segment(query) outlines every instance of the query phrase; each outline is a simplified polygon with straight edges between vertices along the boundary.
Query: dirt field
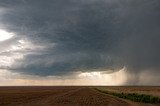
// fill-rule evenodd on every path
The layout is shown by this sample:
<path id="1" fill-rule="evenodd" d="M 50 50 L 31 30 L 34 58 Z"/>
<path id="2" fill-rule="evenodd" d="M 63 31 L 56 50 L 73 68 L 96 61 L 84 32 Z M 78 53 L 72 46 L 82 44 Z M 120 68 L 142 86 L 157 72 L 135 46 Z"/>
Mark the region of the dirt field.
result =
<path id="1" fill-rule="evenodd" d="M 94 87 L 67 87 L 63 86 L 65 87 L 0 87 L 0 106 L 154 106 L 156 104 L 148 104 L 138 103 L 127 100 L 121 99 L 116 97 L 101 93 L 95 90 Z M 156 88 L 154 89 L 158 89 L 160 88 Z M 118 86 L 117 90 L 119 88 Z M 152 92 L 154 92 L 153 89 Z"/>

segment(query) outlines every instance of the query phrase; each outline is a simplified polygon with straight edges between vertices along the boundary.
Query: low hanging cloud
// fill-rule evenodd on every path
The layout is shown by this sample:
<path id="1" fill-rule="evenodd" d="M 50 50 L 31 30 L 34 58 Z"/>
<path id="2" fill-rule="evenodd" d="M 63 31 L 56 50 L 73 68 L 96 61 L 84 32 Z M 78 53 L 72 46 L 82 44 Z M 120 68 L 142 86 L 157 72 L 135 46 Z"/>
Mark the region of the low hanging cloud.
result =
<path id="1" fill-rule="evenodd" d="M 103 71 L 112 70 L 113 72 L 126 67 L 129 73 L 138 76 L 138 73 L 148 70 L 156 74 L 159 74 L 160 64 L 160 14 L 160 0 L 143 0 L 139 1 L 131 0 L 60 0 L 15 0 L 14 2 L 11 0 L 0 0 L 0 7 L 3 8 L 3 13 L 0 17 L 0 26 L 4 29 L 15 34 L 16 37 L 20 40 L 26 40 L 32 44 L 29 49 L 22 49 L 24 58 L 16 59 L 14 63 L 6 68 L 9 70 L 13 70 L 24 74 L 44 76 L 59 75 L 64 75 L 79 71 L 84 71 L 91 72 L 95 70 Z M 13 51 L 18 53 L 21 51 Z M 14 42 L 18 42 L 15 39 Z"/>

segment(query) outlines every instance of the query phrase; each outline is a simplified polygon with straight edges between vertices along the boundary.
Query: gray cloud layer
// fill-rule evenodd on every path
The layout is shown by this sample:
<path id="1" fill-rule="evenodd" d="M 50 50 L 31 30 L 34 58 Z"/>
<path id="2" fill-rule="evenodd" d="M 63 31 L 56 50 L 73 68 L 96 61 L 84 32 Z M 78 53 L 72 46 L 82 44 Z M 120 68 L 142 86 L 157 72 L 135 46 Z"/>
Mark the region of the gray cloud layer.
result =
<path id="1" fill-rule="evenodd" d="M 44 76 L 53 75 L 62 75 L 81 70 L 91 71 L 95 69 L 98 70 L 117 70 L 122 68 L 126 66 L 130 73 L 138 73 L 144 70 L 152 70 L 155 74 L 159 73 L 160 65 L 160 4 L 160 0 L 142 0 L 138 1 L 132 0 L 13 0 L 0 0 L 0 7 L 6 9 L 4 14 L 0 17 L 1 25 L 7 30 L 15 33 L 18 37 L 22 38 L 26 38 L 35 45 L 42 46 L 46 47 L 42 50 L 37 50 L 33 53 L 29 53 L 22 59 L 16 61 L 15 64 L 7 69 L 14 70 L 27 74 Z"/>

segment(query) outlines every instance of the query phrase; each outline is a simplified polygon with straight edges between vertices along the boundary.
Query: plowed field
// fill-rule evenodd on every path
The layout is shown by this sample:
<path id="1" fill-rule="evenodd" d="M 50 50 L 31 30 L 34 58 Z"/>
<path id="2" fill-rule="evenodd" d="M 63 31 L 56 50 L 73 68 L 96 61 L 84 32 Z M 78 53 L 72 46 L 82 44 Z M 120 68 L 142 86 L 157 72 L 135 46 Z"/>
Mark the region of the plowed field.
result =
<path id="1" fill-rule="evenodd" d="M 155 106 L 157 105 L 158 106 L 158 104 L 147 104 L 135 102 L 128 100 L 123 99 L 109 95 L 102 93 L 94 89 L 94 87 L 71 87 L 60 86 L 62 87 L 42 87 L 38 86 L 40 87 L 0 87 L 0 106 Z"/>

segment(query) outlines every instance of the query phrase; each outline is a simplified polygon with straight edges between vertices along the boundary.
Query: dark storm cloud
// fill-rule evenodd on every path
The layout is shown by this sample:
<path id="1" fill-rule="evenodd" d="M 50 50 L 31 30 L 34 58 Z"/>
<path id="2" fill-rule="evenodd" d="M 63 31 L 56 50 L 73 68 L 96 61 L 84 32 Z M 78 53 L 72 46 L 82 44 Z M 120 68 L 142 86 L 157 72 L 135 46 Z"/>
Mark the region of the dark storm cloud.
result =
<path id="1" fill-rule="evenodd" d="M 124 66 L 128 68 L 129 72 L 133 73 L 137 73 L 144 70 L 159 70 L 160 58 L 160 11 L 160 0 L 143 0 L 139 1 L 131 0 L 44 0 L 15 0 L 14 2 L 11 0 L 0 0 L 0 6 L 6 10 L 1 19 L 1 23 L 8 31 L 12 31 L 18 36 L 22 38 L 24 37 L 26 38 L 35 45 L 46 46 L 44 50 L 37 54 L 31 54 L 25 55 L 24 60 L 19 60 L 9 69 L 16 70 L 20 72 L 28 74 L 33 74 L 45 76 L 50 75 L 54 75 L 65 74 L 81 70 L 85 71 L 100 70 L 118 70 L 124 67 Z"/>

